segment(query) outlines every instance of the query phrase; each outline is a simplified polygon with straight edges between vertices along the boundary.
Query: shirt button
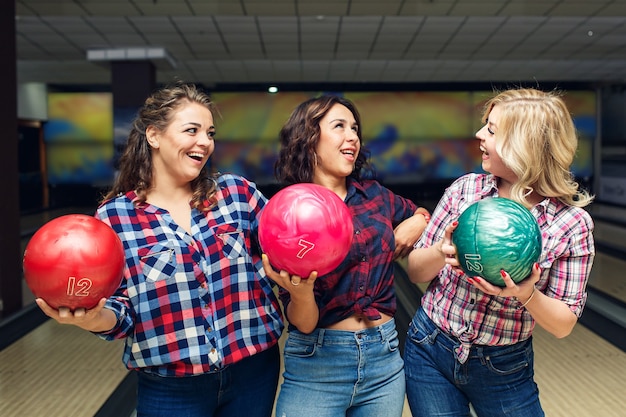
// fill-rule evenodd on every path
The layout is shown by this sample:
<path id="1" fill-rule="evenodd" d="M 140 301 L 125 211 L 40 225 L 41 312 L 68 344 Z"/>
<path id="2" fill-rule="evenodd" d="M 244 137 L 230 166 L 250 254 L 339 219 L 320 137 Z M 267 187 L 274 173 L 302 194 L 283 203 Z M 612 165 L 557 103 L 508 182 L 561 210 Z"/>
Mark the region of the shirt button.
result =
<path id="1" fill-rule="evenodd" d="M 355 233 L 357 235 L 361 234 L 360 233 L 360 230 L 356 230 Z"/>
<path id="2" fill-rule="evenodd" d="M 364 286 L 360 285 L 362 286 L 359 286 L 359 291 L 363 291 L 364 290 Z"/>
<path id="3" fill-rule="evenodd" d="M 364 256 L 361 257 L 361 262 L 365 262 L 366 261 L 366 257 Z"/>

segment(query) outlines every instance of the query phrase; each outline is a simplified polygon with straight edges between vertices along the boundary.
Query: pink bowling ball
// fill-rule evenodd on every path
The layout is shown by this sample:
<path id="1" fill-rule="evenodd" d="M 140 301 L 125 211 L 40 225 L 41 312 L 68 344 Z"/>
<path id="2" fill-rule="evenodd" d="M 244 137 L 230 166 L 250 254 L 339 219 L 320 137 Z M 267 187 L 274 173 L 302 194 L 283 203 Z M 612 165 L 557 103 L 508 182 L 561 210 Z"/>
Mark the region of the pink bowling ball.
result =
<path id="1" fill-rule="evenodd" d="M 327 274 L 337 267 L 347 255 L 352 241 L 353 231 L 352 216 L 346 204 L 332 191 L 322 186 L 311 183 L 301 183 L 288 186 L 281 190 L 272 197 L 261 213 L 259 223 L 259 240 L 262 250 L 269 258 L 270 262 L 276 270 L 285 270 L 291 274 L 306 278 L 315 270 L 319 276 Z"/>

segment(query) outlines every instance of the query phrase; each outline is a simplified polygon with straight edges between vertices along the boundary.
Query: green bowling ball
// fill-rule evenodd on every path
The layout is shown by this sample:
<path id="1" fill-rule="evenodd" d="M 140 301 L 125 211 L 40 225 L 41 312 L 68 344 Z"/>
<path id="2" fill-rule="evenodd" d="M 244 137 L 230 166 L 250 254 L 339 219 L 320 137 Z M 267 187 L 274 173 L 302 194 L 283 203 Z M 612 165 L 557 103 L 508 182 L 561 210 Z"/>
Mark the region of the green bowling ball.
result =
<path id="1" fill-rule="evenodd" d="M 538 261 L 541 251 L 542 240 L 540 231 L 537 221 L 528 209 L 515 201 L 505 198 L 495 197 L 481 200 L 474 203 L 465 210 L 458 219 L 458 225 L 452 236 L 452 240 L 457 250 L 457 257 L 461 267 L 468 276 L 480 276 L 495 285 L 504 287 L 505 284 L 500 274 L 501 268 L 509 273 L 514 282 L 518 282 L 528 277 L 531 273 L 533 264 Z"/>

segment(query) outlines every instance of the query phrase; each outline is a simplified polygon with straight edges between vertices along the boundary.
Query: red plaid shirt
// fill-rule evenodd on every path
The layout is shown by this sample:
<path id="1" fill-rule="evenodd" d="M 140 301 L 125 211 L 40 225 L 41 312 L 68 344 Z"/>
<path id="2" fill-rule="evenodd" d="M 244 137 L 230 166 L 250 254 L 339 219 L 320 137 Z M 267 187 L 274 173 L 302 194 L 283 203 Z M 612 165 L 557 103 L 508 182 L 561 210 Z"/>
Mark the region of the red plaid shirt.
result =
<path id="1" fill-rule="evenodd" d="M 414 215 L 417 207 L 413 202 L 395 194 L 374 180 L 364 180 L 359 182 L 348 177 L 348 191 L 345 201 L 353 216 L 354 234 L 351 248 L 343 262 L 332 272 L 318 278 L 315 282 L 314 292 L 320 312 L 318 327 L 323 328 L 356 314 L 362 314 L 372 320 L 379 319 L 381 313 L 393 316 L 396 310 L 396 300 L 394 288 L 394 274 L 393 255 L 395 250 L 394 227 L 404 220 Z M 289 293 L 281 289 L 280 295 L 286 311 L 289 300 Z"/>

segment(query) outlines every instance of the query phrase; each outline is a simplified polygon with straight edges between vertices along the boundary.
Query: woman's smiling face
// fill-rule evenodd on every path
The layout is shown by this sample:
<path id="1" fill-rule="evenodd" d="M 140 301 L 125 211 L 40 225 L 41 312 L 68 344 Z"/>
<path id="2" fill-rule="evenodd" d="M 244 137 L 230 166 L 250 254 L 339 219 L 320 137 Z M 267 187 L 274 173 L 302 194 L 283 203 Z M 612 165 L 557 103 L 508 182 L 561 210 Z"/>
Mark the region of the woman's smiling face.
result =
<path id="1" fill-rule="evenodd" d="M 488 116 L 488 119 L 483 127 L 476 133 L 476 137 L 480 142 L 480 149 L 482 152 L 482 168 L 487 172 L 511 182 L 513 182 L 517 179 L 513 173 L 504 163 L 496 149 L 496 145 L 499 141 L 506 140 L 502 136 L 498 134 L 498 127 L 501 115 L 499 107 L 496 105 L 491 110 Z"/>
<path id="2" fill-rule="evenodd" d="M 173 116 L 165 131 L 159 131 L 151 127 L 147 130 L 148 140 L 153 148 L 153 162 L 156 173 L 161 177 L 168 176 L 177 183 L 187 183 L 196 178 L 214 150 L 214 140 L 215 128 L 211 111 L 198 103 L 185 102 L 173 111 Z"/>
<path id="3" fill-rule="evenodd" d="M 359 153 L 361 144 L 357 134 L 359 127 L 352 112 L 342 104 L 336 103 L 330 109 L 323 118 L 319 121 L 320 131 L 320 138 L 316 148 L 317 162 L 315 168 L 314 177 L 327 177 L 344 178 L 350 175 L 353 171 L 356 160 Z"/>

